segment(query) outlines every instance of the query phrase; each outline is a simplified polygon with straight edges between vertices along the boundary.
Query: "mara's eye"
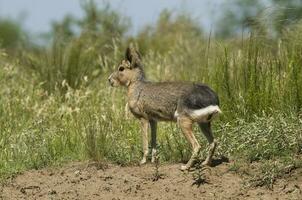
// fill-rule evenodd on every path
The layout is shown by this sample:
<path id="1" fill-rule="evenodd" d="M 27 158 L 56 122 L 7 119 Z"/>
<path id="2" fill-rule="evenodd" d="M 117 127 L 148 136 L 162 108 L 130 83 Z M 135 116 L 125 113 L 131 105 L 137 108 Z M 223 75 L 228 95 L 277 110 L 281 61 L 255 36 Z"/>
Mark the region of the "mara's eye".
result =
<path id="1" fill-rule="evenodd" d="M 119 71 L 124 71 L 125 68 L 121 66 L 121 67 L 118 68 Z"/>

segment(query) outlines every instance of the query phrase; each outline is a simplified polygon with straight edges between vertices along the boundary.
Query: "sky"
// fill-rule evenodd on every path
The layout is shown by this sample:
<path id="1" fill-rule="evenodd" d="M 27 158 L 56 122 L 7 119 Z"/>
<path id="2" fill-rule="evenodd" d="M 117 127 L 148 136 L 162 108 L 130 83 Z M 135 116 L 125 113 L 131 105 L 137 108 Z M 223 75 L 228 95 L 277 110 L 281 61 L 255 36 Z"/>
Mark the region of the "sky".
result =
<path id="1" fill-rule="evenodd" d="M 155 23 L 161 11 L 166 8 L 173 11 L 180 12 L 184 11 L 190 13 L 193 18 L 199 21 L 204 28 L 209 31 L 211 26 L 214 22 L 217 10 L 223 3 L 226 0 L 109 0 L 106 1 L 102 0 L 95 0 L 98 6 L 103 6 L 106 2 L 110 2 L 112 8 L 120 12 L 121 14 L 130 18 L 132 23 L 131 33 L 134 34 L 138 32 L 144 25 Z M 44 33 L 49 31 L 51 22 L 56 21 L 60 21 L 67 14 L 79 17 L 84 16 L 81 7 L 81 3 L 85 0 L 0 0 L 0 17 L 6 17 L 21 21 L 25 29 L 30 31 L 33 33 Z"/>

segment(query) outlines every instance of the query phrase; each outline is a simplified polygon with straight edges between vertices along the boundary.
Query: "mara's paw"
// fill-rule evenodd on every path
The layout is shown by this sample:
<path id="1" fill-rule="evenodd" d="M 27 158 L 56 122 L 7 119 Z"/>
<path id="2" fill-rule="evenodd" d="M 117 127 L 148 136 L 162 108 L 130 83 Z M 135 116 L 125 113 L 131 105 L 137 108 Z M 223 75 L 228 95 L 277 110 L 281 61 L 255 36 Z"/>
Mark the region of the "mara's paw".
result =
<path id="1" fill-rule="evenodd" d="M 144 158 L 140 161 L 140 165 L 142 165 L 146 164 L 147 161 L 146 158 Z"/>
<path id="2" fill-rule="evenodd" d="M 187 165 L 181 165 L 180 170 L 183 171 L 189 170 L 190 166 L 189 168 Z"/>
<path id="3" fill-rule="evenodd" d="M 152 152 L 151 163 L 155 163 L 156 161 L 157 158 L 158 160 L 157 155 L 156 149 L 152 149 Z"/>
<path id="4" fill-rule="evenodd" d="M 203 161 L 201 165 L 204 166 L 212 166 L 212 160 L 207 160 Z"/>

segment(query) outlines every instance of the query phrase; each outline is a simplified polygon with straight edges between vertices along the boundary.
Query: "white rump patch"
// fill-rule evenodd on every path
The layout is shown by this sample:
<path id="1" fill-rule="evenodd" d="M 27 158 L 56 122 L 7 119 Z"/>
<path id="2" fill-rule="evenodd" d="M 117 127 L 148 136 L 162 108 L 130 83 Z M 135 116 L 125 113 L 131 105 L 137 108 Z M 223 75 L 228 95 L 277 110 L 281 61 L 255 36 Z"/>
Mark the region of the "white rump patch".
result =
<path id="1" fill-rule="evenodd" d="M 206 119 L 210 116 L 208 115 L 212 115 L 214 116 L 209 119 L 210 120 L 216 115 L 220 113 L 221 113 L 221 111 L 219 107 L 220 106 L 215 105 L 214 107 L 214 105 L 210 105 L 210 106 L 201 109 L 195 110 L 191 110 L 190 113 L 191 117 L 200 121 L 208 121 L 208 119 Z"/>

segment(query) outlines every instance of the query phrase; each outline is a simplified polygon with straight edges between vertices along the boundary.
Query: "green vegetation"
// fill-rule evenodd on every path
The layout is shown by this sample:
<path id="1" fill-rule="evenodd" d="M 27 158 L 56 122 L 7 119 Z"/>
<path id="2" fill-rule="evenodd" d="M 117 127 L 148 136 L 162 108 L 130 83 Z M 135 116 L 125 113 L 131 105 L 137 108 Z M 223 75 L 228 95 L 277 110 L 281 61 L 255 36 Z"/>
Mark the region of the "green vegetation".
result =
<path id="1" fill-rule="evenodd" d="M 4 177 L 25 169 L 36 168 L 72 160 L 82 160 L 109 161 L 120 164 L 127 164 L 138 161 L 141 156 L 139 123 L 133 118 L 128 119 L 125 114 L 126 92 L 122 89 L 110 88 L 106 79 L 122 58 L 125 48 L 130 41 L 134 41 L 141 49 L 147 77 L 152 80 L 179 80 L 204 82 L 216 90 L 220 97 L 223 114 L 213 125 L 219 144 L 216 156 L 251 163 L 256 161 L 263 163 L 259 169 L 263 171 L 255 180 L 261 179 L 263 184 L 270 185 L 284 170 L 289 164 L 295 168 L 301 167 L 302 141 L 302 25 L 298 23 L 288 26 L 281 36 L 277 38 L 266 37 L 255 31 L 241 38 L 223 39 L 206 36 L 196 22 L 187 15 L 172 16 L 168 11 L 164 11 L 155 26 L 148 27 L 132 38 L 125 37 L 128 25 L 118 14 L 109 8 L 99 9 L 88 4 L 85 8 L 87 14 L 83 20 L 72 20 L 65 18 L 63 22 L 55 24 L 52 45 L 48 47 L 26 47 L 11 54 L 3 47 L 0 52 L 0 176 Z M 188 159 L 190 149 L 179 129 L 173 123 L 160 123 L 158 133 L 160 160 L 170 162 L 180 162 Z M 197 133 L 198 138 L 205 148 L 207 144 L 202 135 Z M 80 32 L 71 30 L 75 23 L 79 25 Z M 229 169 L 236 171 L 241 167 L 236 163 Z M 205 151 L 201 151 L 201 156 L 205 156 Z M 268 174 L 271 166 L 274 170 Z M 275 160 L 282 164 L 277 166 Z M 200 132 L 196 126 L 196 132 Z"/>
<path id="2" fill-rule="evenodd" d="M 19 23 L 7 18 L 6 18 L 1 19 L 0 17 L 0 48 L 5 48 L 8 50 L 10 50 L 16 48 L 21 45 L 24 41 L 26 37 L 24 31 L 23 31 L 21 26 Z"/>

